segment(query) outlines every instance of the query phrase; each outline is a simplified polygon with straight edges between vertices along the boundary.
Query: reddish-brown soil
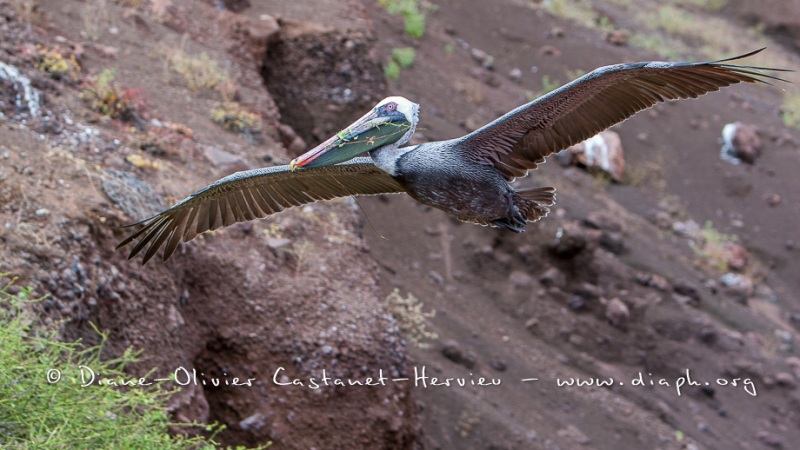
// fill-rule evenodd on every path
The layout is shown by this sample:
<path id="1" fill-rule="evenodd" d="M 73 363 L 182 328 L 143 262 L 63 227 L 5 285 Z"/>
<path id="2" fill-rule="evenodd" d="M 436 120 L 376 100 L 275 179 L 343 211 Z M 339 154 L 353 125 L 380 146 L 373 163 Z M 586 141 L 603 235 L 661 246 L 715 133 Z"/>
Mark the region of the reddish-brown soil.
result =
<path id="1" fill-rule="evenodd" d="M 372 2 L 174 0 L 159 19 L 147 7 L 125 8 L 113 2 L 41 0 L 30 19 L 0 0 L 0 60 L 20 68 L 44 94 L 44 117 L 30 118 L 15 110 L 11 88 L 0 83 L 0 240 L 0 268 L 51 297 L 39 306 L 43 322 L 60 326 L 65 337 L 96 341 L 91 323 L 109 333 L 109 357 L 132 345 L 145 351 L 133 374 L 186 367 L 210 377 L 256 378 L 252 387 L 188 386 L 173 399 L 176 420 L 221 421 L 230 427 L 220 436 L 226 445 L 274 442 L 275 448 L 676 449 L 793 448 L 800 439 L 800 297 L 800 212 L 798 134 L 780 124 L 780 87 L 739 85 L 701 99 L 660 106 L 617 127 L 625 148 L 628 178 L 620 185 L 552 161 L 517 184 L 557 186 L 558 202 L 551 215 L 521 235 L 464 224 L 402 196 L 336 201 L 295 210 L 196 239 L 166 263 L 156 260 L 143 267 L 113 249 L 127 231 L 117 229 L 230 172 L 288 161 L 293 154 L 338 130 L 387 94 L 403 95 L 422 104 L 418 141 L 456 137 L 524 102 L 528 92 L 541 90 L 543 74 L 565 82 L 565 71 L 657 57 L 651 53 L 607 43 L 600 33 L 545 15 L 524 2 L 437 0 L 422 40 L 405 36 L 400 18 L 388 15 Z M 166 135 L 155 152 L 139 145 L 147 131 L 98 116 L 81 101 L 78 85 L 50 79 L 35 70 L 29 56 L 34 44 L 77 49 L 84 76 L 114 66 L 120 85 L 139 89 L 143 101 L 141 127 Z M 184 44 L 189 53 L 205 52 L 225 66 L 238 86 L 236 100 L 263 117 L 264 128 L 255 138 L 222 131 L 208 116 L 221 99 L 216 91 L 193 91 L 165 64 L 165 53 Z M 725 288 L 722 273 L 695 253 L 680 226 L 692 220 L 738 236 L 749 257 L 743 272 L 754 281 L 751 290 Z M 383 300 L 395 288 L 414 295 L 438 313 L 427 325 L 440 336 L 425 350 L 406 345 Z M 274 385 L 272 376 L 279 367 L 286 367 L 284 382 L 329 374 L 346 380 L 378 375 L 379 369 L 393 377 L 466 378 L 467 386 L 431 387 L 401 381 L 378 387 L 305 388 Z M 738 120 L 758 126 L 765 146 L 755 165 L 731 165 L 718 157 L 721 126 Z M 782 22 L 779 2 L 764 2 L 763 15 L 748 2 L 735 2 L 720 13 L 749 24 L 762 20 L 787 46 L 767 49 L 794 59 L 791 21 Z M 415 65 L 387 84 L 379 66 L 394 47 L 415 46 Z M 616 380 L 612 387 L 560 387 L 557 382 L 576 377 Z M 161 170 L 134 167 L 125 156 L 138 153 L 162 164 Z M 161 131 L 151 120 L 184 124 L 192 134 Z M 494 57 L 489 70 L 469 53 L 472 47 Z M 502 381 L 499 386 L 472 386 L 480 377 Z M 520 68 L 519 81 L 507 74 Z"/>

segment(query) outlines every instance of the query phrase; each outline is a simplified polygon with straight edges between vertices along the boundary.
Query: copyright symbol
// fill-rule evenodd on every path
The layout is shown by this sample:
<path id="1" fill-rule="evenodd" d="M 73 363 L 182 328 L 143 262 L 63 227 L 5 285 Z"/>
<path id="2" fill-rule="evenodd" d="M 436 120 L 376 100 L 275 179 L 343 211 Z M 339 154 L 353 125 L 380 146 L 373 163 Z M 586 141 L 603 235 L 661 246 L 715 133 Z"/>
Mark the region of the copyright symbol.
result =
<path id="1" fill-rule="evenodd" d="M 49 369 L 46 373 L 46 379 L 48 383 L 53 384 L 58 383 L 60 380 L 62 375 L 60 370 L 56 369 Z"/>

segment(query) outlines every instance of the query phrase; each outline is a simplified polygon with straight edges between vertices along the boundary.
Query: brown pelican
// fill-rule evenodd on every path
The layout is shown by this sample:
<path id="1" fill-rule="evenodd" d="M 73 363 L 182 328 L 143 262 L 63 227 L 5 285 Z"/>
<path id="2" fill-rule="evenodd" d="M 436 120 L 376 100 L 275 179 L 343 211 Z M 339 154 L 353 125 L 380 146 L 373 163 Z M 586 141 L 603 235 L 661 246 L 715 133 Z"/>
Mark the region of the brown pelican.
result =
<path id="1" fill-rule="evenodd" d="M 758 53 L 761 49 L 738 57 L 702 63 L 645 62 L 613 65 L 597 69 L 527 104 L 520 106 L 474 132 L 451 140 L 404 146 L 414 132 L 418 119 L 418 105 L 402 97 L 388 97 L 351 125 L 287 165 L 238 172 L 214 182 L 161 213 L 131 225 L 145 225 L 121 242 L 118 249 L 140 238 L 130 253 L 129 260 L 145 249 L 143 265 L 164 245 L 163 260 L 167 261 L 181 241 L 188 241 L 203 232 L 263 217 L 302 204 L 344 196 L 407 193 L 419 202 L 441 209 L 466 222 L 523 232 L 527 224 L 546 216 L 555 199 L 553 187 L 515 190 L 509 183 L 544 162 L 545 157 L 582 141 L 660 102 L 695 97 L 741 82 L 769 84 L 768 79 L 784 80 L 761 71 L 773 69 L 729 63 Z"/>

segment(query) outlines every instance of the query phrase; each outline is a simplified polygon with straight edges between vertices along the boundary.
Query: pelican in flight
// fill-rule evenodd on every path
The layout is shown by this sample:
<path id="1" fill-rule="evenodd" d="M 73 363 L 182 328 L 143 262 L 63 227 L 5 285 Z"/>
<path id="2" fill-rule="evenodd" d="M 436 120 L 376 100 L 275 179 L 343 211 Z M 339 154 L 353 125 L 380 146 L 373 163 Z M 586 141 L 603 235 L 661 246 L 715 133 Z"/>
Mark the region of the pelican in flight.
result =
<path id="1" fill-rule="evenodd" d="M 143 226 L 120 243 L 118 249 L 138 239 L 130 253 L 129 260 L 144 250 L 143 265 L 164 245 L 163 261 L 172 255 L 181 241 L 186 242 L 206 231 L 264 217 L 299 205 L 346 196 L 406 193 L 419 202 L 442 210 L 465 222 L 523 232 L 527 224 L 545 217 L 555 201 L 554 187 L 515 189 L 510 182 L 534 169 L 550 155 L 589 138 L 645 109 L 664 101 L 697 97 L 740 82 L 769 84 L 769 79 L 785 81 L 775 76 L 766 74 L 762 70 L 784 70 L 734 64 L 730 62 L 759 53 L 762 49 L 736 57 L 703 63 L 645 62 L 613 65 L 599 68 L 529 103 L 523 105 L 467 135 L 449 140 L 405 146 L 417 127 L 419 105 L 399 96 L 388 97 L 351 125 L 287 165 L 237 172 L 203 188 L 166 210 L 134 224 Z"/>

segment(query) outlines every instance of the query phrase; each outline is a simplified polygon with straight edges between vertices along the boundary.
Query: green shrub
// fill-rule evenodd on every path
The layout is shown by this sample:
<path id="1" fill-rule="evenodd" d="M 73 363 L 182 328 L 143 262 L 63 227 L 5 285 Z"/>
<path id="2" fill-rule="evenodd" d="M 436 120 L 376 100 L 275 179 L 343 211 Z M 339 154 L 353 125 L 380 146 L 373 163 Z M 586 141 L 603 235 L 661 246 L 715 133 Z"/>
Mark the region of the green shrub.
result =
<path id="1" fill-rule="evenodd" d="M 119 358 L 103 361 L 99 358 L 103 344 L 83 349 L 79 342 L 59 342 L 55 331 L 38 327 L 38 320 L 30 311 L 30 304 L 41 300 L 31 300 L 31 289 L 25 287 L 15 294 L 10 293 L 12 282 L 0 287 L 0 447 L 12 449 L 42 448 L 53 449 L 84 448 L 109 449 L 183 449 L 214 448 L 213 435 L 222 430 L 218 425 L 178 424 L 169 421 L 166 403 L 171 393 L 163 389 L 159 381 L 151 385 L 123 388 L 104 385 L 86 385 L 81 381 L 80 366 L 91 368 L 99 378 L 129 382 L 133 378 L 123 372 L 124 366 L 135 363 L 138 353 L 129 349 Z M 212 438 L 169 435 L 168 427 L 184 427 L 211 432 Z M 102 343 L 107 338 L 101 333 Z"/>
<path id="2" fill-rule="evenodd" d="M 103 115 L 124 121 L 133 121 L 136 117 L 137 111 L 141 109 L 143 103 L 140 97 L 138 90 L 132 89 L 123 89 L 119 87 L 115 81 L 116 71 L 113 69 L 105 69 L 100 74 L 86 82 L 85 87 L 81 95 L 83 99 L 89 103 L 91 108 Z"/>
<path id="3" fill-rule="evenodd" d="M 415 52 L 414 48 L 410 47 L 406 47 L 402 48 L 394 48 L 392 51 L 392 58 L 399 64 L 401 68 L 408 68 L 412 66 L 415 58 Z"/>
<path id="4" fill-rule="evenodd" d="M 399 64 L 397 62 L 390 58 L 387 62 L 384 68 L 384 72 L 387 77 L 393 79 L 398 79 L 401 71 Z"/>
<path id="5" fill-rule="evenodd" d="M 403 17 L 405 30 L 408 35 L 415 38 L 420 38 L 424 35 L 426 17 L 421 6 L 419 0 L 378 0 L 378 3 L 385 8 L 391 14 L 396 14 Z"/>
<path id="6" fill-rule="evenodd" d="M 387 77 L 394 79 L 400 78 L 399 77 L 401 70 L 412 66 L 415 58 L 415 51 L 413 47 L 406 47 L 402 48 L 394 48 L 386 63 L 384 70 Z"/>
<path id="7" fill-rule="evenodd" d="M 715 268 L 721 272 L 726 272 L 730 270 L 728 263 L 733 255 L 733 250 L 730 244 L 738 242 L 739 238 L 735 235 L 722 233 L 715 229 L 711 221 L 707 221 L 702 228 L 697 231 L 689 242 L 689 246 L 702 261 L 710 266 Z"/>

